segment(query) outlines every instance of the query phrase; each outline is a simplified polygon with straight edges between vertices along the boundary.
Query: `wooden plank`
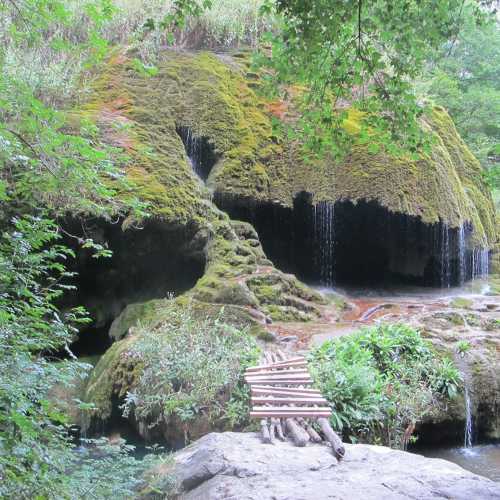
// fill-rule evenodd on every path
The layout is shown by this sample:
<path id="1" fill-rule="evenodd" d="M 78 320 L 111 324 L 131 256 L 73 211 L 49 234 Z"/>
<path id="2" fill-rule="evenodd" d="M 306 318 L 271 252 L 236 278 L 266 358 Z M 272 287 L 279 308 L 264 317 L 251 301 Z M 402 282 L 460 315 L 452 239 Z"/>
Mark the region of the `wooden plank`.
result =
<path id="1" fill-rule="evenodd" d="M 260 389 L 254 390 L 252 385 L 251 388 L 251 392 L 252 396 L 259 397 L 269 396 L 281 398 L 292 397 L 297 397 L 307 399 L 324 398 L 320 393 L 314 393 L 302 392 L 300 388 L 294 390 L 293 392 L 281 391 L 279 387 L 272 390 L 271 389 L 261 390 Z"/>
<path id="2" fill-rule="evenodd" d="M 274 363 L 276 365 L 281 365 L 290 363 L 295 362 L 304 361 L 306 360 L 304 356 L 297 356 L 297 357 Z"/>
<path id="3" fill-rule="evenodd" d="M 308 370 L 304 369 L 288 369 L 286 370 L 264 370 L 257 372 L 245 372 L 246 377 L 247 376 L 257 376 L 268 375 L 270 374 L 274 376 L 275 375 L 302 374 L 309 374 Z"/>
<path id="4" fill-rule="evenodd" d="M 273 364 L 256 366 L 247 368 L 246 372 L 250 373 L 257 372 L 264 370 L 272 369 L 279 370 L 283 370 L 291 368 L 296 368 L 307 367 L 307 362 L 297 362 L 291 363 L 284 365 L 279 365 Z"/>
<path id="5" fill-rule="evenodd" d="M 284 385 L 286 386 L 287 384 L 292 386 L 295 385 L 305 385 L 310 386 L 313 382 L 309 379 L 290 379 L 276 380 L 266 379 L 264 380 L 260 379 L 257 381 L 246 381 L 251 386 L 255 383 L 267 383 L 272 384 L 276 386 Z"/>
<path id="6" fill-rule="evenodd" d="M 250 417 L 255 418 L 296 418 L 294 417 L 310 418 L 314 417 L 315 418 L 327 417 L 331 416 L 331 412 L 312 411 L 307 411 L 299 412 L 277 411 L 250 411 Z"/>
<path id="7" fill-rule="evenodd" d="M 288 385 L 292 386 L 297 385 L 299 386 L 304 385 L 310 385 L 314 382 L 313 381 L 309 379 L 303 380 L 298 379 L 290 380 L 281 380 L 266 379 L 262 380 L 248 382 L 248 383 L 253 386 L 254 382 L 256 384 L 272 384 L 276 386 L 281 385 Z"/>
<path id="8" fill-rule="evenodd" d="M 282 387 L 277 388 L 272 385 L 252 385 L 251 388 L 252 392 L 263 391 L 278 391 L 281 393 L 285 393 L 289 392 L 292 393 L 296 393 L 316 395 L 321 395 L 321 391 L 317 389 L 309 388 L 304 388 Z"/>
<path id="9" fill-rule="evenodd" d="M 309 407 L 277 406 L 255 406 L 251 409 L 254 411 L 278 411 L 295 412 L 299 413 L 305 411 L 332 412 L 329 406 L 323 407 Z"/>
<path id="10" fill-rule="evenodd" d="M 279 368 L 285 368 L 289 366 L 307 366 L 307 361 L 303 358 L 297 358 L 284 361 L 259 365 L 247 368 L 247 371 L 258 371 L 262 369 Z"/>
<path id="11" fill-rule="evenodd" d="M 278 403 L 279 404 L 294 404 L 301 405 L 308 404 L 312 405 L 319 404 L 328 404 L 327 400 L 321 397 L 311 398 L 289 397 L 282 397 L 284 398 L 269 396 L 258 396 L 256 397 L 252 397 L 251 400 L 253 404 L 257 403 L 262 404 Z"/>
<path id="12" fill-rule="evenodd" d="M 257 380 L 263 378 L 275 380 L 294 379 L 302 379 L 306 378 L 310 379 L 310 375 L 307 373 L 302 373 L 300 374 L 289 374 L 291 375 L 283 374 L 279 374 L 273 375 L 275 374 L 263 375 L 245 375 L 245 380 Z"/>

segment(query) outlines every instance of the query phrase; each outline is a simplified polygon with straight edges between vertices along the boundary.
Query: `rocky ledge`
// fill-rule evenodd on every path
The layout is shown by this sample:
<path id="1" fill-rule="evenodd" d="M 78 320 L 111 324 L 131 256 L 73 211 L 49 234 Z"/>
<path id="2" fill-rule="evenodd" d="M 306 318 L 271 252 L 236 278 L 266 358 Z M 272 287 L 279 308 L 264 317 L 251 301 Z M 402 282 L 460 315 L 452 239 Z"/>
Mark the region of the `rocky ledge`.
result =
<path id="1" fill-rule="evenodd" d="M 482 499 L 500 499 L 500 484 L 466 471 L 457 465 L 440 459 L 431 459 L 409 453 L 371 445 L 346 445 L 346 458 L 338 464 L 329 447 L 322 445 L 311 445 L 300 449 L 287 442 L 270 445 L 261 444 L 258 435 L 253 433 L 227 433 L 210 433 L 175 455 L 176 473 L 184 500 L 220 500 L 224 499 L 257 500 L 384 499 L 424 499 L 443 498 L 459 500 Z"/>

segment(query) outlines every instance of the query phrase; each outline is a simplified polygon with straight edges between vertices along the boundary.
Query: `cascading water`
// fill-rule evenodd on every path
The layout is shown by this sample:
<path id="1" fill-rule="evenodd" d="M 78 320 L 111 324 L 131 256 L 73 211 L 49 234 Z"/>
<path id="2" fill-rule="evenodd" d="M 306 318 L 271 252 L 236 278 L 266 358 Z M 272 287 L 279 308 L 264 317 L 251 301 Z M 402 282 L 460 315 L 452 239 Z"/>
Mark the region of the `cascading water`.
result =
<path id="1" fill-rule="evenodd" d="M 443 223 L 441 229 L 441 286 L 444 288 L 449 288 L 451 285 L 451 276 L 450 253 L 450 246 L 449 242 L 450 238 L 450 231 L 448 226 Z"/>
<path id="2" fill-rule="evenodd" d="M 459 274 L 458 272 L 459 279 L 459 283 L 462 284 L 466 281 L 466 256 L 465 251 L 466 253 L 465 243 L 466 245 L 465 238 L 465 225 L 462 224 L 459 228 L 458 233 L 458 256 Z"/>
<path id="3" fill-rule="evenodd" d="M 200 141 L 197 137 L 193 135 L 192 130 L 188 128 L 186 134 L 185 144 L 187 156 L 193 170 L 200 178 L 202 175 L 200 157 Z"/>
<path id="4" fill-rule="evenodd" d="M 470 392 L 467 383 L 465 383 L 464 395 L 465 401 L 465 416 L 466 418 L 465 423 L 465 427 L 464 444 L 465 448 L 471 448 L 473 440 L 473 430 L 472 411 L 472 407 L 471 403 Z"/>
<path id="5" fill-rule="evenodd" d="M 215 163 L 217 162 L 218 158 L 213 146 L 206 137 L 194 135 L 192 129 L 189 127 L 178 126 L 176 130 L 184 145 L 187 157 L 195 174 L 204 181 L 206 181 Z"/>
<path id="6" fill-rule="evenodd" d="M 471 278 L 473 279 L 485 276 L 487 276 L 489 272 L 489 253 L 488 249 L 480 248 L 476 248 L 472 250 L 471 261 Z"/>
<path id="7" fill-rule="evenodd" d="M 317 267 L 319 270 L 321 284 L 325 286 L 333 286 L 334 282 L 334 248 L 335 242 L 334 219 L 334 205 L 326 202 L 320 202 L 313 207 L 313 217 L 315 241 L 315 254 Z"/>

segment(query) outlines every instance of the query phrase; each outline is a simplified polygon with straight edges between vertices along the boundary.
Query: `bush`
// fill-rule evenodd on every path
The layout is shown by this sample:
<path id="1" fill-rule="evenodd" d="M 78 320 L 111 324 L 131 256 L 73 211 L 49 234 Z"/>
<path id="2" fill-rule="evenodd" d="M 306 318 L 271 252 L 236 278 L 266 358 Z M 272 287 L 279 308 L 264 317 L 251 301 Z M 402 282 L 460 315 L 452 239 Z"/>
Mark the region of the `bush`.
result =
<path id="1" fill-rule="evenodd" d="M 110 446 L 106 439 L 91 443 L 93 453 L 77 453 L 68 434 L 68 418 L 51 398 L 55 387 L 69 388 L 86 376 L 89 366 L 72 360 L 52 361 L 49 357 L 69 345 L 79 324 L 88 321 L 82 308 L 61 312 L 54 304 L 70 286 L 64 283 L 72 276 L 64 267 L 65 260 L 71 256 L 71 251 L 56 243 L 60 237 L 54 222 L 44 218 L 26 217 L 13 220 L 0 235 L 0 498 L 91 498 L 133 498 L 135 489 L 145 486 L 147 481 L 142 480 L 142 474 L 160 459 L 151 456 L 142 461 L 135 460 L 128 445 Z"/>
<path id="2" fill-rule="evenodd" d="M 182 306 L 172 300 L 163 312 L 160 325 L 152 330 L 145 328 L 139 331 L 139 338 L 131 349 L 130 354 L 143 368 L 137 384 L 127 395 L 124 405 L 125 417 L 133 412 L 135 418 L 149 423 L 151 427 L 168 423 L 174 416 L 184 422 L 189 422 L 201 415 L 208 416 L 211 421 L 225 417 L 235 426 L 248 412 L 248 393 L 242 386 L 242 376 L 245 368 L 257 360 L 259 351 L 253 337 L 245 330 L 240 330 L 223 322 L 223 310 L 216 316 L 203 316 L 193 310 L 192 305 Z M 227 415 L 225 408 L 231 398 Z"/>
<path id="3" fill-rule="evenodd" d="M 352 335 L 326 342 L 311 353 L 310 358 L 311 371 L 315 380 L 332 406 L 333 412 L 331 419 L 332 426 L 354 441 L 361 439 L 368 442 L 384 443 L 392 447 L 405 448 L 416 423 L 429 413 L 438 410 L 446 399 L 454 397 L 461 383 L 460 373 L 450 360 L 439 358 L 428 342 L 423 339 L 417 331 L 403 324 L 386 324 L 362 330 Z"/>

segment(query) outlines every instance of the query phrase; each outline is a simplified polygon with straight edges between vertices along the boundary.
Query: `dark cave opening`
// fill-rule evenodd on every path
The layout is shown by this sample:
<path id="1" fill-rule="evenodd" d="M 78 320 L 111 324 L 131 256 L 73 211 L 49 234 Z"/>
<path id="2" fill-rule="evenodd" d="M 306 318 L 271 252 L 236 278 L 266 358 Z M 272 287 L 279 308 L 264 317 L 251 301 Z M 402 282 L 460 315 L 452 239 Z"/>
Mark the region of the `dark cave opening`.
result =
<path id="1" fill-rule="evenodd" d="M 102 220 L 86 221 L 83 230 L 81 222 L 73 219 L 64 221 L 64 230 L 73 236 L 64 238 L 64 243 L 74 250 L 77 257 L 67 264 L 70 271 L 77 273 L 71 283 L 77 288 L 66 295 L 62 307 L 67 308 L 82 304 L 89 312 L 93 322 L 80 328 L 77 340 L 71 346 L 73 353 L 78 356 L 101 354 L 110 346 L 111 341 L 108 334 L 111 323 L 123 310 L 127 305 L 165 297 L 170 294 L 178 295 L 193 287 L 204 272 L 206 260 L 204 249 L 206 244 L 206 239 L 200 235 L 195 227 L 180 226 L 172 226 L 157 220 L 146 221 L 141 228 L 131 228 L 123 231 L 120 224 Z M 107 246 L 112 252 L 112 257 L 95 258 L 92 251 L 81 246 L 74 236 L 84 239 L 89 237 L 99 244 Z"/>
<path id="2" fill-rule="evenodd" d="M 205 183 L 207 180 L 213 167 L 219 158 L 208 138 L 203 136 L 197 136 L 193 135 L 191 128 L 184 126 L 177 126 L 176 130 L 184 145 L 186 153 L 191 164 L 193 170 Z"/>
<path id="3" fill-rule="evenodd" d="M 452 230 L 441 224 L 424 224 L 419 218 L 396 213 L 391 213 L 375 202 L 360 202 L 356 204 L 349 202 L 340 202 L 335 205 L 335 240 L 334 257 L 335 279 L 340 284 L 351 284 L 376 285 L 394 283 L 399 284 L 447 287 L 460 282 L 457 242 L 457 230 Z"/>
<path id="4" fill-rule="evenodd" d="M 220 195 L 215 197 L 215 202 L 233 218 L 251 222 L 258 232 L 266 255 L 283 271 L 293 273 L 307 283 L 331 286 L 379 286 L 408 285 L 442 287 L 454 286 L 476 276 L 487 273 L 488 255 L 486 250 L 468 250 L 468 243 L 472 230 L 472 225 L 464 225 L 461 229 L 449 227 L 443 223 L 425 224 L 420 218 L 398 213 L 392 213 L 375 201 L 361 201 L 355 204 L 349 201 L 341 201 L 334 204 L 323 202 L 313 205 L 311 193 L 301 192 L 294 199 L 293 208 L 270 203 L 258 203 Z"/>

